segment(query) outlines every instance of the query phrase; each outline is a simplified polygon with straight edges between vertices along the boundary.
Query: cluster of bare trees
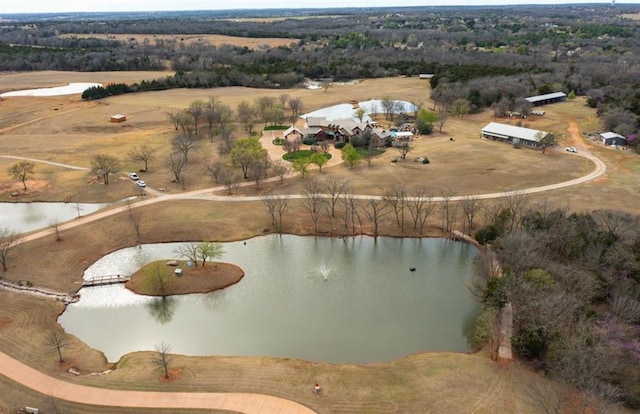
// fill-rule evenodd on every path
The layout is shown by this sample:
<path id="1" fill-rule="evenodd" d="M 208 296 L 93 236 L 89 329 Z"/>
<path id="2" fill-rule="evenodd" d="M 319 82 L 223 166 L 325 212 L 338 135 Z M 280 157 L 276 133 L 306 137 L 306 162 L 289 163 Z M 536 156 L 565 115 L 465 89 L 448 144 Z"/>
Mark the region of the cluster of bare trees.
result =
<path id="1" fill-rule="evenodd" d="M 299 199 L 299 208 L 308 214 L 315 234 L 325 234 L 324 225 L 332 229 L 340 227 L 339 235 L 361 234 L 368 233 L 377 238 L 381 233 L 382 226 L 394 224 L 403 234 L 410 226 L 412 234 L 425 234 L 428 224 L 435 223 L 440 217 L 440 228 L 443 232 L 450 233 L 458 227 L 470 234 L 477 227 L 480 216 L 484 217 L 486 223 L 497 208 L 473 197 L 466 197 L 460 200 L 449 190 L 433 192 L 423 186 L 408 187 L 396 186 L 386 191 L 380 196 L 362 196 L 354 195 L 349 181 L 335 176 L 324 179 L 312 178 L 305 183 L 303 195 Z M 263 198 L 272 226 L 278 233 L 282 232 L 284 223 L 291 208 L 291 199 L 284 195 L 275 195 Z M 511 197 L 519 200 L 524 197 Z"/>
<path id="2" fill-rule="evenodd" d="M 494 250 L 505 272 L 498 280 L 485 269 L 479 273 L 480 289 L 476 290 L 486 306 L 480 320 L 480 331 L 492 325 L 486 321 L 495 317 L 495 311 L 508 302 L 513 305 L 514 314 L 512 346 L 516 354 L 558 379 L 573 384 L 590 396 L 624 404 L 636 408 L 640 406 L 640 359 L 638 355 L 640 312 L 640 217 L 617 211 L 595 211 L 591 213 L 569 213 L 567 209 L 552 208 L 545 203 L 528 205 L 521 199 L 503 207 L 488 225 L 498 229 Z"/>
<path id="3" fill-rule="evenodd" d="M 182 175 L 199 143 L 199 138 L 206 134 L 210 142 L 218 141 L 218 157 L 210 161 L 207 168 L 215 182 L 223 184 L 230 195 L 237 188 L 242 180 L 253 180 L 258 188 L 271 170 L 275 176 L 284 177 L 288 171 L 288 167 L 282 162 L 271 162 L 266 151 L 256 137 L 236 139 L 233 132 L 233 122 L 241 124 L 246 132 L 252 135 L 255 124 L 261 120 L 265 124 L 279 125 L 287 121 L 295 122 L 302 109 L 302 99 L 283 94 L 277 98 L 266 96 L 259 97 L 252 103 L 243 100 L 237 105 L 235 119 L 233 110 L 215 97 L 210 97 L 208 101 L 197 100 L 191 103 L 188 108 L 181 111 L 169 112 L 167 116 L 177 133 L 172 142 L 173 151 L 165 160 L 165 165 L 173 175 L 174 181 L 183 183 Z M 290 111 L 290 117 L 286 118 L 284 112 L 285 108 Z M 232 167 L 240 168 L 241 174 L 234 171 Z"/>

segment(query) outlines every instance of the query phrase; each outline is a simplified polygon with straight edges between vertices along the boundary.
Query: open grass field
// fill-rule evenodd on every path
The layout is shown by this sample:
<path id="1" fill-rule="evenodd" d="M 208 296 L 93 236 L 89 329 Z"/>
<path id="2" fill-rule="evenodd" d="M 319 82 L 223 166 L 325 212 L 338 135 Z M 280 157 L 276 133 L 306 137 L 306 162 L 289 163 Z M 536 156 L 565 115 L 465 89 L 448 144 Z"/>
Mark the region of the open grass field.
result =
<path id="1" fill-rule="evenodd" d="M 218 47 L 225 45 L 229 45 L 241 47 L 246 47 L 250 49 L 259 49 L 272 48 L 282 46 L 288 46 L 292 43 L 297 43 L 300 39 L 288 38 L 252 38 L 210 34 L 173 34 L 169 35 L 155 34 L 99 34 L 90 37 L 107 40 L 116 40 L 122 42 L 136 42 L 140 44 L 146 41 L 152 44 L 159 40 L 166 42 L 171 42 L 180 45 L 184 45 L 205 44 Z M 70 33 L 59 36 L 61 37 L 80 38 L 87 38 L 91 36 L 84 34 L 74 34 Z"/>
<path id="2" fill-rule="evenodd" d="M 110 375 L 74 377 L 62 372 L 55 355 L 47 351 L 47 335 L 60 330 L 55 319 L 64 308 L 59 303 L 0 291 L 0 350 L 54 376 L 89 385 L 122 389 L 235 391 L 266 393 L 298 401 L 321 413 L 532 413 L 543 412 L 530 390 L 549 383 L 517 362 L 503 365 L 491 362 L 483 351 L 473 355 L 442 353 L 419 354 L 386 363 L 361 365 L 335 365 L 283 359 L 214 357 L 202 358 L 174 357 L 179 374 L 173 382 L 163 383 L 150 362 L 150 354 L 142 352 L 125 356 Z M 142 178 L 153 188 L 167 186 L 169 195 L 215 185 L 204 171 L 217 146 L 204 140 L 186 174 L 185 188 L 173 182 L 161 159 L 170 152 L 169 144 L 174 132 L 165 112 L 185 108 L 194 100 L 215 97 L 234 108 L 242 100 L 253 101 L 257 96 L 285 94 L 302 97 L 305 112 L 334 104 L 383 97 L 422 102 L 430 108 L 428 83 L 414 78 L 396 78 L 363 81 L 322 90 L 255 90 L 246 88 L 190 89 L 124 95 L 97 102 L 82 102 L 78 96 L 43 98 L 11 98 L 0 101 L 0 155 L 22 156 L 88 168 L 93 154 L 108 153 L 123 159 L 122 175 L 114 178 L 109 186 L 90 182 L 89 173 L 38 163 L 28 191 L 18 197 L 19 201 L 37 200 L 112 201 L 139 194 L 139 190 L 123 173 L 141 168 L 125 159 L 125 154 L 142 143 L 158 148 L 158 155 Z M 341 164 L 310 173 L 312 177 L 340 176 L 350 181 L 355 193 L 379 195 L 393 185 L 426 186 L 435 196 L 445 189 L 459 195 L 495 192 L 554 183 L 582 176 L 593 169 L 591 162 L 564 152 L 565 144 L 596 154 L 608 165 L 607 176 L 590 183 L 530 196 L 531 202 L 544 199 L 577 211 L 610 208 L 633 211 L 639 200 L 640 168 L 637 154 L 605 148 L 582 137 L 581 133 L 600 129 L 594 112 L 578 100 L 545 107 L 546 116 L 525 121 L 532 128 L 553 131 L 559 139 L 559 148 L 544 153 L 479 139 L 479 130 L 493 119 L 489 112 L 449 120 L 440 133 L 418 138 L 406 162 L 390 163 L 398 154 L 390 148 L 369 167 L 364 163 L 351 170 Z M 5 278 L 11 280 L 27 279 L 35 285 L 73 293 L 79 288 L 83 270 L 106 253 L 135 244 L 135 232 L 126 212 L 62 231 L 60 243 L 52 235 L 16 246 Z M 262 202 L 233 202 L 202 200 L 174 200 L 142 207 L 141 242 L 212 240 L 216 241 L 241 240 L 262 234 L 271 225 Z M 103 80 L 111 74 L 67 74 L 32 73 L 34 81 L 30 85 L 27 74 L 0 74 L 0 90 L 19 83 L 21 88 Z M 100 353 L 72 337 L 67 362 L 84 373 L 99 372 L 111 367 Z M 34 394 L 16 384 L 0 378 L 0 412 L 9 412 L 29 400 L 46 407 L 47 397 Z M 306 182 L 298 177 L 263 185 L 257 190 L 252 186 L 237 190 L 237 194 L 301 193 Z M 314 227 L 301 207 L 294 202 L 283 226 L 286 233 L 309 234 Z M 398 236 L 440 235 L 439 215 L 435 212 L 423 234 L 409 229 L 402 235 L 391 220 L 383 225 L 380 233 Z M 15 160 L 0 157 L 0 200 L 7 201 L 16 183 L 5 172 Z M 147 72 L 119 74 L 121 82 L 149 79 Z M 324 218 L 319 229 L 331 233 L 339 224 Z M 110 124 L 110 114 L 126 113 L 127 123 Z M 312 395 L 309 387 L 318 380 L 323 386 L 324 395 Z M 88 412 L 86 407 L 65 404 L 65 412 L 76 413 Z M 427 156 L 432 163 L 426 165 L 410 161 L 416 156 Z"/>

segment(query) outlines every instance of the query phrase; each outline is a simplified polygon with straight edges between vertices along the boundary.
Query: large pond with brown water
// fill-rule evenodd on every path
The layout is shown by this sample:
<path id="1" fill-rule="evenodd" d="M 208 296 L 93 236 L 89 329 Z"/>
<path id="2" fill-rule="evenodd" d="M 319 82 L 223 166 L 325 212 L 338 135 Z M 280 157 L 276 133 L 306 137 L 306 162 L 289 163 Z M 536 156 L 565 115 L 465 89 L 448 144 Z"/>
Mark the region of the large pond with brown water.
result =
<path id="1" fill-rule="evenodd" d="M 472 245 L 445 239 L 374 238 L 360 237 L 342 239 L 268 235 L 241 242 L 223 243 L 225 252 L 219 260 L 236 264 L 245 271 L 245 277 L 237 284 L 217 292 L 161 298 L 153 298 L 135 295 L 120 285 L 81 289 L 81 301 L 68 306 L 58 320 L 66 331 L 105 353 L 109 361 L 116 361 L 126 353 L 143 350 L 153 350 L 163 343 L 168 344 L 172 353 L 198 356 L 205 355 L 262 356 L 291 358 L 338 363 L 363 363 L 387 361 L 410 354 L 428 351 L 469 352 L 466 335 L 479 308 L 478 302 L 470 293 L 468 287 L 472 274 L 472 262 L 478 253 Z M 106 256 L 87 269 L 85 278 L 116 274 L 130 274 L 146 263 L 156 260 L 178 258 L 174 252 L 178 243 L 168 243 L 123 249 Z"/>

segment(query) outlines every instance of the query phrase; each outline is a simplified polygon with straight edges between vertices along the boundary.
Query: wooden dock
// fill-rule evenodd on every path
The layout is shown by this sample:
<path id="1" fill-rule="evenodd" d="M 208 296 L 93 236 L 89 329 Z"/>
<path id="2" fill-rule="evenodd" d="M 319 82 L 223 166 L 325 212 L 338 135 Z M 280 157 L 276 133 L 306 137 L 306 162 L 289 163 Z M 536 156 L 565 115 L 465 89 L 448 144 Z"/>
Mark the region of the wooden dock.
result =
<path id="1" fill-rule="evenodd" d="M 116 284 L 125 283 L 131 279 L 131 276 L 117 275 L 109 275 L 107 276 L 102 276 L 91 278 L 93 279 L 84 280 L 82 286 L 85 287 L 100 286 Z"/>

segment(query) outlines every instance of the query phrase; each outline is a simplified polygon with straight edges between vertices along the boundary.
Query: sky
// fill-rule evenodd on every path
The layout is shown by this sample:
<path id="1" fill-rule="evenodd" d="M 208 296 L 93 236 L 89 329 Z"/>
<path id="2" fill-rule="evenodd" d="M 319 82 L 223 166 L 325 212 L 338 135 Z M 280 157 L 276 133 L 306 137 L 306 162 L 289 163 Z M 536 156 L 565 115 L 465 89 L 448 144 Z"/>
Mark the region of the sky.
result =
<path id="1" fill-rule="evenodd" d="M 383 7 L 455 5 L 504 5 L 527 4 L 565 4 L 588 3 L 610 3 L 605 0 L 472 0 L 237 0 L 230 2 L 224 2 L 220 0 L 183 0 L 179 1 L 155 0 L 30 0 L 22 1 L 0 0 L 0 14 L 15 13 L 68 12 L 113 11 L 208 10 L 241 9 L 296 8 L 366 7 Z M 623 0 L 616 3 L 638 3 L 640 0 Z"/>

